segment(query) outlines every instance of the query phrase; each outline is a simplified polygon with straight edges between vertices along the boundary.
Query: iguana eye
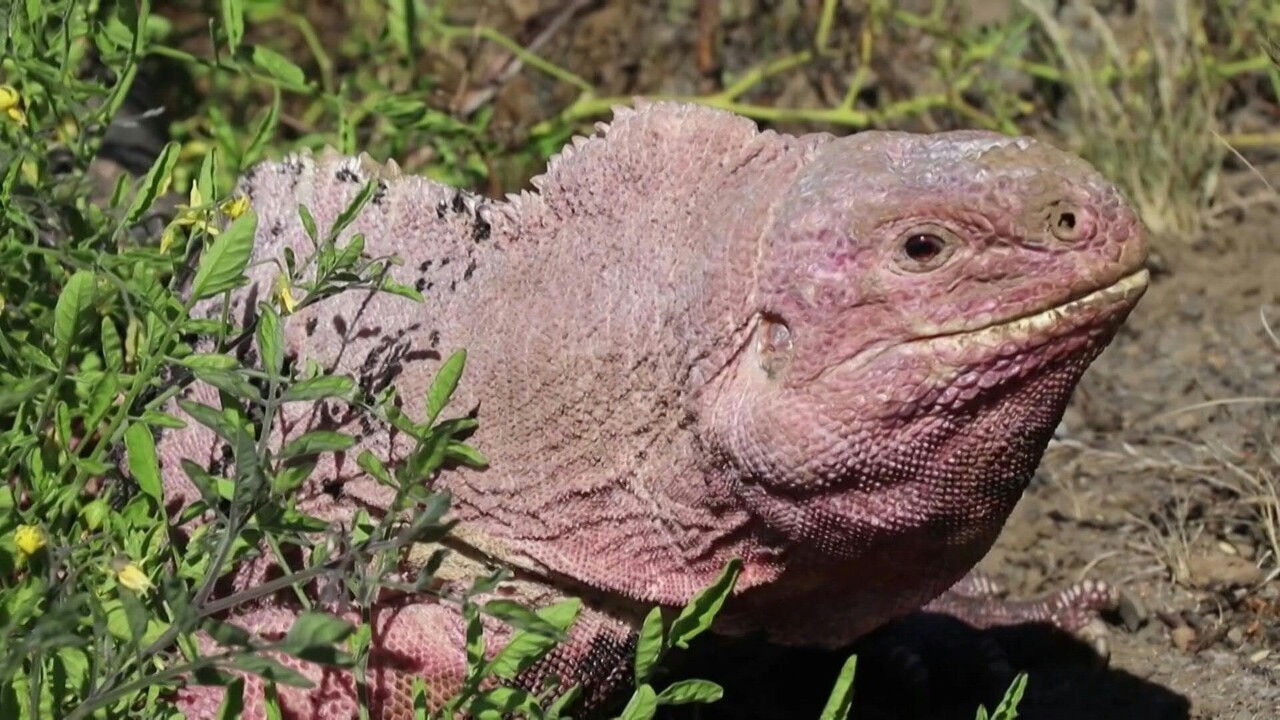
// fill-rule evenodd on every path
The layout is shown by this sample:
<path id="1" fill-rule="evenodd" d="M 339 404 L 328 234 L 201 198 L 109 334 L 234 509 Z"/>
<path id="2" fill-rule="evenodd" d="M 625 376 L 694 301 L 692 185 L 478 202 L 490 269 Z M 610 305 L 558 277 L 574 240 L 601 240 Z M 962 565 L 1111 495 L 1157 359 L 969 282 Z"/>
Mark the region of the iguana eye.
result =
<path id="1" fill-rule="evenodd" d="M 953 235 L 939 228 L 915 228 L 901 236 L 896 259 L 898 264 L 902 269 L 912 272 L 924 272 L 938 268 L 949 259 L 954 252 L 958 241 Z"/>

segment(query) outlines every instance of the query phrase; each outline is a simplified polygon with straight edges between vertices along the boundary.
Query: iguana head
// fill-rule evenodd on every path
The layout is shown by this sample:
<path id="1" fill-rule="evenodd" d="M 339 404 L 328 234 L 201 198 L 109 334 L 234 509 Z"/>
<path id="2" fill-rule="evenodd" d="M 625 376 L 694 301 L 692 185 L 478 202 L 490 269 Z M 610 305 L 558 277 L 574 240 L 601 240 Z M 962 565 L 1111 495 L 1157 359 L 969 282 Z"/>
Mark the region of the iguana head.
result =
<path id="1" fill-rule="evenodd" d="M 1147 283 L 1143 228 L 1120 194 L 1085 162 L 1037 141 L 972 131 L 925 135 L 871 132 L 825 142 L 782 196 L 758 252 L 754 335 L 735 361 L 709 415 L 713 443 L 733 469 L 732 487 L 750 511 L 805 552 L 842 560 L 877 550 L 879 540 L 900 540 L 922 551 L 960 550 L 970 563 L 988 547 L 1034 470 L 1078 379 L 1140 297 Z"/>

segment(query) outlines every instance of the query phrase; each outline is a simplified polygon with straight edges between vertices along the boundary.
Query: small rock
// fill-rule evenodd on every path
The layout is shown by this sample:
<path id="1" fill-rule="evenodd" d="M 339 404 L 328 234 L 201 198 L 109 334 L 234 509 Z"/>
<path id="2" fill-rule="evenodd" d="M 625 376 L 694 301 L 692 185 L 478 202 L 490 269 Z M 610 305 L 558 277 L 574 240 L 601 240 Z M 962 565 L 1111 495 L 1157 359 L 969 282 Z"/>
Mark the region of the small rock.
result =
<path id="1" fill-rule="evenodd" d="M 1244 642 L 1244 631 L 1239 627 L 1232 627 L 1227 631 L 1226 636 L 1227 640 L 1233 645 L 1238 647 Z"/>
<path id="2" fill-rule="evenodd" d="M 1179 626 L 1170 631 L 1170 637 L 1173 644 L 1177 649 L 1183 652 L 1188 652 L 1197 635 L 1193 628 L 1186 626 Z"/>
<path id="3" fill-rule="evenodd" d="M 1140 599 L 1128 593 L 1122 592 L 1120 597 L 1118 611 L 1121 620 L 1125 628 L 1130 632 L 1135 632 L 1143 626 L 1149 618 L 1149 611 Z"/>
<path id="4" fill-rule="evenodd" d="M 1192 556 L 1187 559 L 1187 566 L 1190 576 L 1190 581 L 1194 586 L 1202 588 L 1231 587 L 1255 585 L 1263 579 L 1263 572 L 1251 562 L 1237 555 L 1228 555 L 1220 553 L 1207 553 Z"/>
<path id="5" fill-rule="evenodd" d="M 1249 661 L 1256 664 L 1265 661 L 1270 655 L 1271 651 L 1268 649 L 1262 649 L 1249 656 Z"/>

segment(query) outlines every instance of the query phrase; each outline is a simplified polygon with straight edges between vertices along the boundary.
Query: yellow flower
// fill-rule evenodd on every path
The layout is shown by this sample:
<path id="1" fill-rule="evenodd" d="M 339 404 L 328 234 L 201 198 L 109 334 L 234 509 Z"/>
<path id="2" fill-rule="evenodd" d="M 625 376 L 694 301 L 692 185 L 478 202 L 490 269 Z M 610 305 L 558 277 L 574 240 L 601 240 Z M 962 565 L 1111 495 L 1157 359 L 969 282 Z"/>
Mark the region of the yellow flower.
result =
<path id="1" fill-rule="evenodd" d="M 120 555 L 113 559 L 112 564 L 117 581 L 126 588 L 140 594 L 144 594 L 152 587 L 152 583 L 144 572 L 126 556 Z"/>
<path id="2" fill-rule="evenodd" d="M 7 85 L 0 85 L 0 110 L 7 110 L 20 105 L 21 99 L 20 95 L 14 87 L 6 84 Z"/>
<path id="3" fill-rule="evenodd" d="M 159 246 L 160 253 L 167 254 L 172 247 L 175 241 L 176 230 L 172 224 L 165 228 L 162 234 Z"/>
<path id="4" fill-rule="evenodd" d="M 22 106 L 22 98 L 18 91 L 11 85 L 0 85 L 0 111 L 3 111 L 7 117 L 20 125 L 26 126 L 26 116 Z"/>
<path id="5" fill-rule="evenodd" d="M 231 220 L 235 220 L 242 216 L 250 207 L 249 198 L 245 195 L 240 195 L 222 203 L 220 210 Z"/>
<path id="6" fill-rule="evenodd" d="M 185 205 L 179 203 L 173 225 L 182 226 L 188 226 L 196 230 L 203 231 L 211 236 L 216 236 L 219 232 L 218 226 L 210 221 L 212 216 L 211 208 L 204 207 L 205 202 L 197 184 L 192 184 L 189 196 L 189 204 Z"/>
<path id="7" fill-rule="evenodd" d="M 14 539 L 18 549 L 22 555 L 27 556 L 33 555 L 46 545 L 46 539 L 44 533 L 39 527 L 32 525 L 19 525 L 15 532 Z"/>
<path id="8" fill-rule="evenodd" d="M 284 315 L 289 315 L 295 312 L 298 304 L 291 292 L 287 277 L 283 273 L 277 277 L 276 285 L 278 301 Z"/>

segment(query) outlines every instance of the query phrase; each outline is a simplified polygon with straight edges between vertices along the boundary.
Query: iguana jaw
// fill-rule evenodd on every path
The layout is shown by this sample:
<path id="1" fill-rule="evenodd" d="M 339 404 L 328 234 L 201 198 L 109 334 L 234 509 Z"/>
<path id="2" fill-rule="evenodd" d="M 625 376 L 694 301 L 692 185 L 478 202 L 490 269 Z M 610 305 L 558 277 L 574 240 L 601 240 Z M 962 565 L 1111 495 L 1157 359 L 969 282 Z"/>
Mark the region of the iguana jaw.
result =
<path id="1" fill-rule="evenodd" d="M 1150 276 L 1145 268 L 1123 276 L 1110 285 L 1080 293 L 1063 302 L 1048 307 L 994 320 L 984 318 L 977 321 L 969 320 L 960 328 L 927 334 L 899 343 L 871 348 L 829 368 L 818 377 L 820 381 L 832 375 L 865 368 L 887 353 L 900 352 L 932 355 L 946 368 L 959 369 L 977 364 L 987 359 L 1013 357 L 1060 337 L 1091 328 L 1104 328 L 1123 319 L 1146 291 Z"/>
<path id="2" fill-rule="evenodd" d="M 1095 319 L 1105 319 L 1116 312 L 1131 308 L 1145 292 L 1149 282 L 1149 271 L 1140 269 L 1107 286 L 1089 292 L 1048 308 L 974 327 L 918 338 L 911 343 L 932 343 L 939 349 L 951 346 L 970 348 L 975 344 L 987 345 L 1052 337 Z"/>

